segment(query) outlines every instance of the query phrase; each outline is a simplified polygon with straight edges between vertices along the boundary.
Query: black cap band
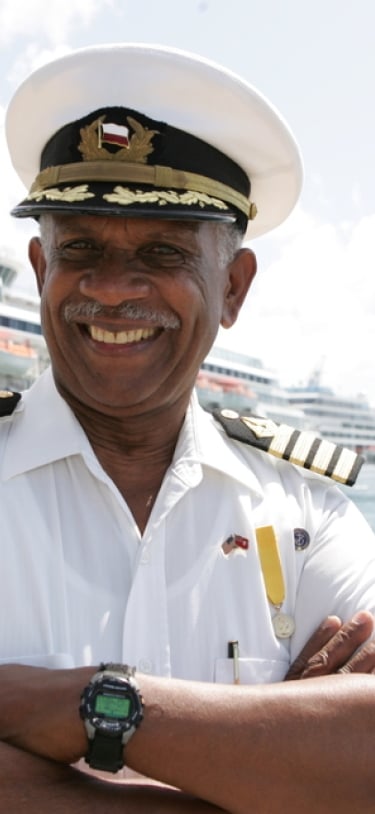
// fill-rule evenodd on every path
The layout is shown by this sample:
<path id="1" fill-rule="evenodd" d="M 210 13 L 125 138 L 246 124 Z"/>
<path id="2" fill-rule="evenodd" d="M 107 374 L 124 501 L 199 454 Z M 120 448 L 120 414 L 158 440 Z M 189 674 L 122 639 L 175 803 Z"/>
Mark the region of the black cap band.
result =
<path id="1" fill-rule="evenodd" d="M 49 141 L 42 152 L 40 172 L 34 182 L 26 199 L 13 210 L 12 214 L 19 217 L 41 214 L 46 211 L 75 211 L 99 214 L 125 214 L 231 221 L 237 220 L 245 230 L 248 219 L 255 216 L 257 207 L 249 201 L 250 183 L 246 174 L 236 163 L 212 146 L 190 134 L 159 121 L 153 120 L 139 112 L 119 106 L 99 109 L 59 130 Z"/>

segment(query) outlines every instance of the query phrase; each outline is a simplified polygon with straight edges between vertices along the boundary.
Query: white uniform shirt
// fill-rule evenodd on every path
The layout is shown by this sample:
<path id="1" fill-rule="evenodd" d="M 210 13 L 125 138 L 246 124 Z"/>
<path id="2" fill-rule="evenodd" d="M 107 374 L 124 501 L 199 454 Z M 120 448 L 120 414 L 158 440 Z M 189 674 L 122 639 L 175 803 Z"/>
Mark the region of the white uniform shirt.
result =
<path id="1" fill-rule="evenodd" d="M 142 672 L 208 681 L 232 682 L 233 662 L 227 658 L 228 641 L 238 640 L 240 653 L 240 681 L 244 683 L 282 680 L 289 664 L 324 617 L 332 612 L 347 620 L 360 607 L 375 611 L 375 543 L 373 534 L 360 514 L 332 482 L 228 438 L 212 417 L 202 410 L 194 396 L 172 461 L 142 537 L 120 492 L 101 466 L 72 411 L 56 391 L 50 370 L 21 399 L 13 415 L 0 420 L 0 523 L 1 581 L 0 660 L 68 667 L 118 660 L 133 664 Z M 286 589 L 282 610 L 294 618 L 297 630 L 291 639 L 276 639 L 271 620 L 276 611 L 267 598 L 257 550 L 255 528 L 273 525 L 279 546 Z M 224 555 L 221 544 L 233 533 L 249 538 L 249 548 Z M 311 541 L 305 550 L 295 549 L 293 529 L 306 529 Z"/>

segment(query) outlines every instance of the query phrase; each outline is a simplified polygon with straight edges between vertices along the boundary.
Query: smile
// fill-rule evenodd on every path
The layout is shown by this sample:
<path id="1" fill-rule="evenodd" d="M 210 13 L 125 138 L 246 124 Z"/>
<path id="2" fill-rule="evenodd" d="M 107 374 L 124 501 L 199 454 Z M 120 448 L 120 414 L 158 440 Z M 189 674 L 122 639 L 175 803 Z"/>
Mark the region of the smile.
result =
<path id="1" fill-rule="evenodd" d="M 157 328 L 141 328 L 125 331 L 114 332 L 103 329 L 94 325 L 88 325 L 88 331 L 92 339 L 98 342 L 109 344 L 119 344 L 124 345 L 139 342 L 148 339 L 157 333 Z"/>

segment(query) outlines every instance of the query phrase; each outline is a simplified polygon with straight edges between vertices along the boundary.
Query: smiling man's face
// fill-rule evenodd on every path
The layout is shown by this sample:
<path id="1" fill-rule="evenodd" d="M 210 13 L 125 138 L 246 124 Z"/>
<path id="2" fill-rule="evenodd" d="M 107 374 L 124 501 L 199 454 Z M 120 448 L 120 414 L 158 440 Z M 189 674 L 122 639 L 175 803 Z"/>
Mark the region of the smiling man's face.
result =
<path id="1" fill-rule="evenodd" d="M 42 227 L 42 243 L 36 238 L 31 241 L 30 258 L 36 273 L 40 293 L 43 331 L 48 345 L 57 386 L 68 401 L 70 395 L 89 407 L 109 413 L 112 409 L 158 409 L 176 399 L 188 399 L 201 363 L 213 343 L 220 323 L 229 327 L 236 317 L 244 295 L 236 292 L 231 266 L 220 260 L 217 229 L 212 223 L 117 217 L 49 215 Z"/>

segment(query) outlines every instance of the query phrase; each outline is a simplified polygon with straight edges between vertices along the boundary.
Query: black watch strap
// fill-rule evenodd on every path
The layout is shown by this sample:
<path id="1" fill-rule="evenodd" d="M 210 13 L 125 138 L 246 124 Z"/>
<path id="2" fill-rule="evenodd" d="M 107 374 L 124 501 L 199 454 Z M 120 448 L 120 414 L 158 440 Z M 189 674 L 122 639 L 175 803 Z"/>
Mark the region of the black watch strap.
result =
<path id="1" fill-rule="evenodd" d="M 139 689 L 134 677 L 135 669 L 126 665 L 121 665 L 110 663 L 100 665 L 99 669 L 82 692 L 80 700 L 79 713 L 84 722 L 88 737 L 88 748 L 85 760 L 92 768 L 115 773 L 124 766 L 124 745 L 128 742 L 143 719 L 143 700 Z"/>
<path id="2" fill-rule="evenodd" d="M 93 739 L 89 740 L 89 747 L 86 759 L 91 768 L 98 769 L 115 773 L 124 766 L 123 753 L 123 746 L 121 738 L 111 738 L 99 732 L 96 732 Z"/>

